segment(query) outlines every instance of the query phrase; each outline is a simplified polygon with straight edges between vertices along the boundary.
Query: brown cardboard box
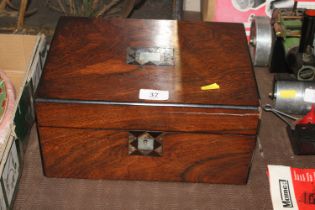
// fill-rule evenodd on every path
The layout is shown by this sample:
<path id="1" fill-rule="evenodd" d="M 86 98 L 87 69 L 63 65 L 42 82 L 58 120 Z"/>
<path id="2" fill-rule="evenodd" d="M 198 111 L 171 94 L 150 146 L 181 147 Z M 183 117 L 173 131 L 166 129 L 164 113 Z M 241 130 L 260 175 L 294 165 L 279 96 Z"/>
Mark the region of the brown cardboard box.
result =
<path id="1" fill-rule="evenodd" d="M 13 83 L 15 87 L 17 92 L 22 85 L 23 80 L 28 72 L 27 70 L 34 52 L 34 47 L 37 41 L 37 36 L 21 35 L 23 36 L 17 35 L 6 35 L 4 34 L 0 36 L 0 69 L 4 70 L 4 71 L 9 77 Z"/>
<path id="2" fill-rule="evenodd" d="M 215 1 L 209 0 L 202 0 L 201 3 L 201 8 L 202 20 L 205 21 L 211 21 L 213 18 L 215 6 Z"/>
<path id="3" fill-rule="evenodd" d="M 8 130 L 2 131 L 0 132 L 5 132 L 5 141 L 0 144 L 0 205 L 1 209 L 9 209 L 12 205 L 19 177 L 21 173 L 21 169 L 23 157 L 23 145 L 27 135 L 34 121 L 34 114 L 32 102 L 32 97 L 38 82 L 42 68 L 42 63 L 44 62 L 46 55 L 46 41 L 44 35 L 22 35 L 0 34 L 0 69 L 4 71 L 14 85 L 16 93 L 16 100 Z"/>

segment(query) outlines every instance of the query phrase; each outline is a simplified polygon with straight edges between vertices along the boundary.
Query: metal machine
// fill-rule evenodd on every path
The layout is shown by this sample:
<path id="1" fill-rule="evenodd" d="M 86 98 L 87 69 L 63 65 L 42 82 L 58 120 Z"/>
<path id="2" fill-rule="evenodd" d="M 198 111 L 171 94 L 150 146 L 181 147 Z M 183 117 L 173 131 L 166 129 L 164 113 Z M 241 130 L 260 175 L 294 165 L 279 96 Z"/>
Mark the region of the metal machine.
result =
<path id="1" fill-rule="evenodd" d="M 251 25 L 250 44 L 252 59 L 255 66 L 269 66 L 270 72 L 275 73 L 274 87 L 273 91 L 270 95 L 274 102 L 274 106 L 268 105 L 264 105 L 264 110 L 272 112 L 288 124 L 287 129 L 294 153 L 298 155 L 315 155 L 315 63 L 315 42 L 314 38 L 315 28 L 315 10 L 297 9 L 297 1 L 292 8 L 274 9 L 272 15 L 271 19 L 267 17 L 254 17 Z M 302 118 L 296 118 L 287 114 L 306 115 Z M 291 124 L 283 117 L 286 117 L 295 120 Z"/>
<path id="2" fill-rule="evenodd" d="M 315 10 L 296 9 L 297 3 L 293 8 L 289 8 L 276 9 L 273 11 L 272 18 L 264 17 L 254 17 L 251 28 L 250 43 L 254 64 L 257 66 L 270 66 L 270 71 L 274 73 L 287 73 L 294 74 L 297 80 L 308 81 L 314 80 L 315 74 L 314 38 L 315 26 Z"/>
<path id="3" fill-rule="evenodd" d="M 310 110 L 311 104 L 315 103 L 315 54 L 314 50 L 315 16 L 315 10 L 298 9 L 296 2 L 292 8 L 283 8 L 274 10 L 271 19 L 267 17 L 254 17 L 251 27 L 250 42 L 250 46 L 253 62 L 255 66 L 269 66 L 270 72 L 275 73 L 287 73 L 289 79 L 275 79 L 274 91 L 271 95 L 275 102 L 275 108 L 289 113 L 300 114 L 305 114 Z"/>

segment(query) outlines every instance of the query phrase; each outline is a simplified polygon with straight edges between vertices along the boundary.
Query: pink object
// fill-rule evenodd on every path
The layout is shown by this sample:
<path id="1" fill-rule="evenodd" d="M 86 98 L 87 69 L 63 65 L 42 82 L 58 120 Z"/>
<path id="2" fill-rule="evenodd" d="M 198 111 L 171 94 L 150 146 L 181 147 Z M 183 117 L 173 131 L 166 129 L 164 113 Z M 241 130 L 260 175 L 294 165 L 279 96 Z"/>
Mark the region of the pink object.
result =
<path id="1" fill-rule="evenodd" d="M 0 70 L 0 76 L 3 80 L 4 81 L 7 94 L 7 99 L 5 111 L 0 122 L 0 144 L 3 143 L 7 134 L 7 132 L 10 127 L 10 123 L 14 108 L 15 102 L 15 90 L 13 85 L 10 80 L 3 71 Z"/>
<path id="2" fill-rule="evenodd" d="M 284 0 L 279 2 L 272 0 L 215 0 L 215 7 L 213 21 L 224 22 L 233 22 L 244 23 L 245 29 L 248 37 L 250 33 L 250 26 L 253 16 L 271 16 L 272 11 L 271 10 L 271 3 L 277 2 L 273 5 L 277 8 L 289 8 L 293 7 L 294 1 L 298 1 L 298 7 L 303 8 L 313 8 L 315 5 L 315 0 Z"/>

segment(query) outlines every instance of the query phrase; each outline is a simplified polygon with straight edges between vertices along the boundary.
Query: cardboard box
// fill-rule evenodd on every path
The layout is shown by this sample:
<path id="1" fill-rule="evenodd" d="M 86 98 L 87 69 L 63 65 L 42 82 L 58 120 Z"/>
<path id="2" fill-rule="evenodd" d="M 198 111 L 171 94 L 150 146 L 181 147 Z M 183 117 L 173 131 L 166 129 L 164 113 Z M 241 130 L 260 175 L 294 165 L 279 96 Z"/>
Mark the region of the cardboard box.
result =
<path id="1" fill-rule="evenodd" d="M 16 35 L 0 34 L 0 69 L 4 71 L 14 85 L 16 93 L 16 99 L 12 116 L 11 117 L 9 128 L 6 130 L 0 132 L 5 132 L 5 138 L 4 142 L 0 143 L 0 197 L 0 205 L 1 209 L 10 208 L 12 205 L 16 191 L 23 163 L 23 155 L 25 148 L 28 135 L 35 120 L 33 104 L 33 95 L 38 84 L 44 62 L 46 57 L 47 49 L 46 39 L 44 35 Z"/>

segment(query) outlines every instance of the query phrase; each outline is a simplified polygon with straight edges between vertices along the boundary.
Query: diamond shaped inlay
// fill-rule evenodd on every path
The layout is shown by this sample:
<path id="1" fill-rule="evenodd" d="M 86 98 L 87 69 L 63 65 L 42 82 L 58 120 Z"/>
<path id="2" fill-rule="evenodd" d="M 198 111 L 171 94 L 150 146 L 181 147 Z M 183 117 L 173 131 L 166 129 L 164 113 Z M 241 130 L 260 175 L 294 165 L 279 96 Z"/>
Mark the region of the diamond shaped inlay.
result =
<path id="1" fill-rule="evenodd" d="M 138 131 L 134 131 L 136 132 L 129 132 L 129 155 L 134 155 L 155 156 L 161 156 L 162 154 L 162 143 L 161 132 L 152 132 L 142 131 L 144 132 Z"/>

